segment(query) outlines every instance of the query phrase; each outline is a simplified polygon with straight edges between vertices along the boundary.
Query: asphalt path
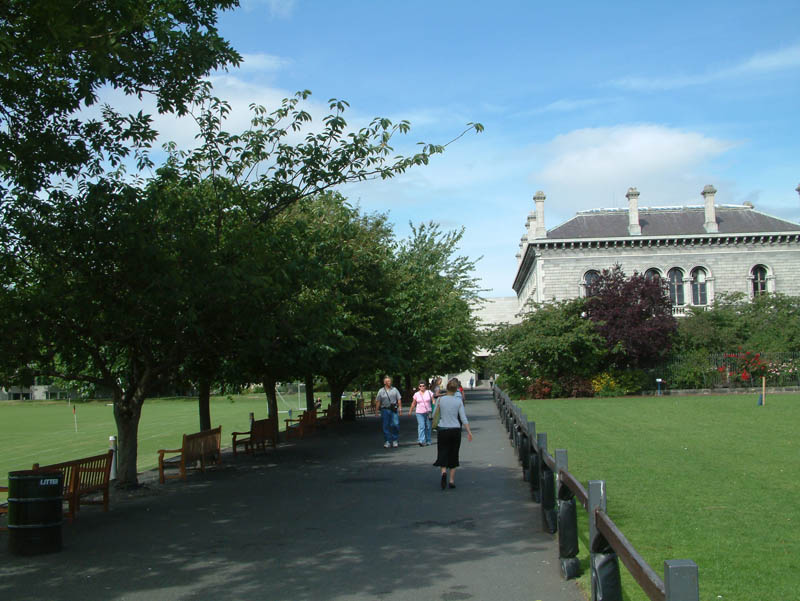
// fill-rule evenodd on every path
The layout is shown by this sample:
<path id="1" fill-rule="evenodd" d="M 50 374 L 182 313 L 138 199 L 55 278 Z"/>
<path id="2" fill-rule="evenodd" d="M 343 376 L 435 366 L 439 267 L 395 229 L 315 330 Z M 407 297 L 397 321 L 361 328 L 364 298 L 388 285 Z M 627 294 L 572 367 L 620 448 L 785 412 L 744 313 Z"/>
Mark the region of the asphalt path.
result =
<path id="1" fill-rule="evenodd" d="M 432 466 L 436 446 L 418 447 L 414 418 L 401 418 L 401 446 L 385 450 L 377 417 L 366 417 L 254 457 L 226 456 L 222 467 L 190 475 L 187 482 L 173 481 L 159 486 L 152 472 L 141 475 L 145 486 L 134 493 L 114 492 L 108 514 L 91 505 L 81 510 L 78 520 L 64 526 L 64 549 L 59 553 L 23 558 L 9 554 L 5 533 L 0 533 L 0 599 L 17 600 L 318 600 L 405 600 L 585 601 L 574 583 L 561 580 L 554 537 L 543 532 L 539 514 L 487 391 L 473 391 L 465 404 L 475 441 L 463 439 L 455 489 L 440 490 L 439 469 Z"/>

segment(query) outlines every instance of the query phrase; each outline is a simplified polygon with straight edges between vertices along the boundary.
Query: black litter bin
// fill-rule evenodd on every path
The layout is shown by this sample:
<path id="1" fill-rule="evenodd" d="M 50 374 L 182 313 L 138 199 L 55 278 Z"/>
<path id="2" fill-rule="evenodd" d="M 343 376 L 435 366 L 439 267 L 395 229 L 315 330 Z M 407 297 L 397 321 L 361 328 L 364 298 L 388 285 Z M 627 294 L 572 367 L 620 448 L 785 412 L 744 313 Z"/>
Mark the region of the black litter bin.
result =
<path id="1" fill-rule="evenodd" d="M 356 421 L 356 400 L 342 400 L 342 421 Z"/>
<path id="2" fill-rule="evenodd" d="M 59 551 L 62 547 L 62 524 L 63 520 L 62 501 L 62 472 L 56 472 L 27 470 L 9 473 L 8 506 L 9 552 L 18 555 L 35 555 Z"/>

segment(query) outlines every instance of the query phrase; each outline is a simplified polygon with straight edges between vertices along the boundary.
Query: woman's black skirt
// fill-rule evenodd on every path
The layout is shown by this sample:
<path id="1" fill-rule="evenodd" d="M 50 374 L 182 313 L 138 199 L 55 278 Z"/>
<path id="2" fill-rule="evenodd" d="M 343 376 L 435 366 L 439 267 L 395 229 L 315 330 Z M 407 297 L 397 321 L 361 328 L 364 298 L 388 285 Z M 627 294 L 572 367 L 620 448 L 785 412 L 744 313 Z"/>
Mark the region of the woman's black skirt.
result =
<path id="1" fill-rule="evenodd" d="M 439 467 L 454 468 L 459 467 L 459 452 L 461 440 L 461 428 L 439 428 L 437 431 L 437 459 L 434 465 Z"/>

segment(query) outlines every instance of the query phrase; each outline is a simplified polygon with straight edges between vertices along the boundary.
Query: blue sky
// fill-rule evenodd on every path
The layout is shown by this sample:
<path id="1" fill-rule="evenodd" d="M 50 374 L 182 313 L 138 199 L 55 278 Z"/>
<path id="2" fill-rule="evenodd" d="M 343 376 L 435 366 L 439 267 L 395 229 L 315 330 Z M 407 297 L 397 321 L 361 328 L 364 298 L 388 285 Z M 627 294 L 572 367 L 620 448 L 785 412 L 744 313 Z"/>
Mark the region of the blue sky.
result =
<path id="1" fill-rule="evenodd" d="M 486 132 L 463 138 L 426 166 L 394 180 L 349 185 L 341 191 L 365 210 L 389 211 L 399 236 L 408 234 L 408 222 L 437 221 L 447 228 L 466 227 L 461 252 L 481 259 L 477 272 L 490 296 L 511 295 L 519 240 L 536 189 L 546 192 L 545 218 L 548 229 L 586 208 L 625 206 L 626 188 L 637 186 L 642 206 L 700 204 L 702 186 L 713 183 L 719 203 L 753 202 L 757 209 L 793 220 L 800 219 L 800 198 L 794 189 L 800 181 L 800 2 L 571 2 L 369 1 L 243 0 L 241 9 L 221 15 L 221 31 L 246 58 L 242 68 L 213 77 L 218 94 L 230 98 L 243 125 L 249 101 L 274 107 L 281 98 L 303 88 L 312 90 L 311 114 L 322 117 L 329 97 L 346 99 L 352 107 L 345 118 L 357 127 L 376 115 L 412 121 L 412 133 L 394 146 L 398 152 L 413 152 L 417 141 L 442 143 L 459 133 L 468 121 L 482 122 Z"/>

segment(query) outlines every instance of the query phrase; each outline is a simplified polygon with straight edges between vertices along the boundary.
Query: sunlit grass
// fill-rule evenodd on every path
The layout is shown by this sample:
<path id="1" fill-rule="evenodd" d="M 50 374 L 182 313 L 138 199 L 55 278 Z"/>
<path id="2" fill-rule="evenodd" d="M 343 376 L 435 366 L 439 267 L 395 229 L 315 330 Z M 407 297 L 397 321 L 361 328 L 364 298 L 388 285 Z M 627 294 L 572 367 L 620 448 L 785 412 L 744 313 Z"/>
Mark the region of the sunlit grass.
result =
<path id="1" fill-rule="evenodd" d="M 109 436 L 117 435 L 112 406 L 107 401 L 70 404 L 66 401 L 1 401 L 0 406 L 0 485 L 6 485 L 8 471 L 30 469 L 33 463 L 49 464 L 101 453 L 109 449 Z M 157 465 L 157 450 L 163 448 L 176 448 L 180 446 L 182 434 L 199 431 L 198 403 L 196 398 L 171 398 L 167 399 L 149 399 L 144 402 L 139 428 L 138 471 L 150 469 Z M 211 398 L 211 426 L 222 425 L 222 447 L 230 446 L 231 432 L 249 430 L 249 412 L 259 419 L 267 417 L 266 396 L 262 394 L 219 396 Z M 279 402 L 279 410 L 286 411 L 291 408 L 296 413 L 306 402 L 295 395 L 285 395 Z M 323 400 L 323 407 L 328 404 L 328 393 L 317 393 Z M 280 424 L 282 430 L 287 414 L 282 412 Z M 77 433 L 74 425 L 77 416 Z"/>
<path id="2" fill-rule="evenodd" d="M 796 556 L 800 555 L 800 485 L 797 480 L 800 446 L 796 432 L 800 421 L 800 394 L 769 395 L 766 407 L 758 407 L 754 395 L 641 398 L 532 400 L 520 402 L 529 420 L 535 420 L 538 432 L 547 432 L 550 454 L 557 448 L 568 449 L 569 470 L 585 484 L 590 478 L 606 480 L 609 514 L 655 571 L 662 575 L 664 559 L 693 559 L 699 566 L 701 600 L 733 600 L 786 601 L 797 598 Z M 647 599 L 621 565 L 626 598 L 632 601 Z M 580 518 L 582 557 L 587 558 L 587 518 L 583 512 Z M 588 574 L 583 573 L 583 586 L 588 587 Z"/>

